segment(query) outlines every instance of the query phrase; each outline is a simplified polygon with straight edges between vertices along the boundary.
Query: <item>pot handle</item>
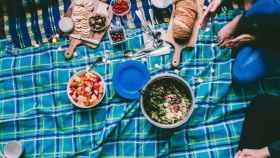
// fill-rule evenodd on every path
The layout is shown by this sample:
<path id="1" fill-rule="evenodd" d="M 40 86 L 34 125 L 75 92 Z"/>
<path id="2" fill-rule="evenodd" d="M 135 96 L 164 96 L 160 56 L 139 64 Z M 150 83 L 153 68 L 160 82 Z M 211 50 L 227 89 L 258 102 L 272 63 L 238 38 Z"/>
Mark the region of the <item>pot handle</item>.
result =
<path id="1" fill-rule="evenodd" d="M 137 91 L 142 95 L 144 94 L 144 89 L 140 89 L 140 90 Z"/>

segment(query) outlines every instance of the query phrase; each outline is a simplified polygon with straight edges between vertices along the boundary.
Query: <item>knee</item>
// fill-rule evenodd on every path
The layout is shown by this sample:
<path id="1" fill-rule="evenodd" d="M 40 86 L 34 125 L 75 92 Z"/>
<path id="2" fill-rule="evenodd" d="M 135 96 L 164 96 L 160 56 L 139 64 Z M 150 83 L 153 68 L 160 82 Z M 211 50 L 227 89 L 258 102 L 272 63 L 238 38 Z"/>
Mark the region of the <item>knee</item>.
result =
<path id="1" fill-rule="evenodd" d="M 269 95 L 259 95 L 255 97 L 254 97 L 251 102 L 252 106 L 250 106 L 256 108 L 254 109 L 262 107 L 268 100 L 270 97 Z"/>
<path id="2" fill-rule="evenodd" d="M 251 47 L 243 47 L 238 50 L 238 54 L 236 58 L 235 62 L 233 66 L 233 70 L 232 74 L 233 76 L 233 80 L 241 84 L 249 84 L 254 82 L 264 76 L 266 70 L 266 66 L 263 59 L 261 51 L 255 48 Z"/>
<path id="3" fill-rule="evenodd" d="M 275 100 L 275 96 L 267 95 L 259 95 L 257 96 L 253 99 L 252 99 L 250 107 L 248 108 L 248 112 L 254 113 L 258 115 L 267 115 L 269 112 L 266 111 L 270 109 L 271 108 L 267 107 L 267 103 L 271 102 L 271 101 Z"/>

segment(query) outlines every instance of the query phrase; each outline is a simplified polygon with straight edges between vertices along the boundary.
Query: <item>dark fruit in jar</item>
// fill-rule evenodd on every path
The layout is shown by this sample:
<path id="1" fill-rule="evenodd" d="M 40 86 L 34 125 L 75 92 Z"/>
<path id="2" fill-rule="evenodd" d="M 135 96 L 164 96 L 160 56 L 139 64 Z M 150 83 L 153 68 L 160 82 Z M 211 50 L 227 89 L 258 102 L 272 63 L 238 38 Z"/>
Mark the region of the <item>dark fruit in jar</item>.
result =
<path id="1" fill-rule="evenodd" d="M 123 41 L 125 39 L 124 32 L 122 29 L 117 29 L 119 30 L 112 30 L 111 29 L 110 34 L 112 41 L 117 42 Z"/>

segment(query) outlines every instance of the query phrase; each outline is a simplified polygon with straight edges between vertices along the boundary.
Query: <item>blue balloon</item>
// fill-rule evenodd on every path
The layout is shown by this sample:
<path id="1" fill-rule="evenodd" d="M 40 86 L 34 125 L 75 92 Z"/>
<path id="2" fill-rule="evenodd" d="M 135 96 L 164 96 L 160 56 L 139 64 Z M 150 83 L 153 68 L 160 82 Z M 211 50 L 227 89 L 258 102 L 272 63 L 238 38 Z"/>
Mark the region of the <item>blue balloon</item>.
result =
<path id="1" fill-rule="evenodd" d="M 233 80 L 241 84 L 249 84 L 254 82 L 258 80 L 264 76 L 267 70 L 267 66 L 265 62 L 265 59 L 263 55 L 263 51 L 261 49 L 252 47 L 250 46 L 245 46 L 247 47 L 243 47 L 238 50 L 238 54 L 236 58 L 235 62 L 233 66 Z"/>

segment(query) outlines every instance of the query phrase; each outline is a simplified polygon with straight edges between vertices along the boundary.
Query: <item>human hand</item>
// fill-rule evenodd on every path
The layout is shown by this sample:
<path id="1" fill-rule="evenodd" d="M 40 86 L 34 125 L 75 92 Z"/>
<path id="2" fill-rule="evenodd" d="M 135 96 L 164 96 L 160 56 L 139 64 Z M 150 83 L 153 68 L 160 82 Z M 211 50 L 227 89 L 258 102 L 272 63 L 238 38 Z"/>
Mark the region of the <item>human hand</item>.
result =
<path id="1" fill-rule="evenodd" d="M 256 40 L 255 37 L 249 34 L 243 34 L 241 35 L 240 35 L 232 39 L 228 39 L 224 41 L 219 43 L 218 46 L 224 48 L 222 47 L 231 48 L 237 48 L 247 43 L 248 43 L 252 42 Z"/>
<path id="2" fill-rule="evenodd" d="M 207 8 L 201 19 L 200 24 L 201 28 L 205 28 L 207 25 L 208 20 L 212 17 L 214 17 L 216 13 L 222 2 L 222 0 L 212 0 L 208 7 Z"/>
<path id="3" fill-rule="evenodd" d="M 235 158 L 268 158 L 270 155 L 269 151 L 267 147 L 260 149 L 244 149 L 240 151 L 237 152 L 235 156 Z"/>
<path id="4" fill-rule="evenodd" d="M 239 15 L 237 16 L 231 21 L 227 24 L 219 31 L 217 37 L 218 35 L 218 45 L 222 47 L 225 47 L 223 46 L 225 42 L 233 38 L 234 37 L 232 37 L 238 26 L 239 22 L 242 17 L 242 15 Z"/>

